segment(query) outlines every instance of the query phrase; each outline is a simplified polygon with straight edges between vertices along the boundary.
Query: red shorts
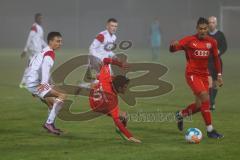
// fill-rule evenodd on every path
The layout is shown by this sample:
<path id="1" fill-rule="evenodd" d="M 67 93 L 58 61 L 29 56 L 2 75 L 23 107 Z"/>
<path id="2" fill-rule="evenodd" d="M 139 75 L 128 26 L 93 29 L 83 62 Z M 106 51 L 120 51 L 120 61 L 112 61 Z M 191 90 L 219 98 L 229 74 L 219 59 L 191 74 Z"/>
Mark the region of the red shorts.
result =
<path id="1" fill-rule="evenodd" d="M 202 92 L 204 91 L 207 92 L 208 92 L 209 88 L 209 81 L 208 76 L 204 76 L 195 74 L 191 74 L 187 73 L 185 77 L 186 77 L 186 80 L 191 89 L 195 95 L 199 95 L 201 91 Z"/>

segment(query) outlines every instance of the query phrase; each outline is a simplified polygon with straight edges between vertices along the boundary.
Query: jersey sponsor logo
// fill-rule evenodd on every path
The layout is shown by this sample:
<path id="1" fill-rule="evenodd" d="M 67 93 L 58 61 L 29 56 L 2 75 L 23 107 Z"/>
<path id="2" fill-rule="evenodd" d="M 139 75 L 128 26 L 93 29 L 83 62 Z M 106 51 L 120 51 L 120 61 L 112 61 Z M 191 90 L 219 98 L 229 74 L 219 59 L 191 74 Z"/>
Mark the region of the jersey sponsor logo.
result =
<path id="1" fill-rule="evenodd" d="M 116 49 L 117 45 L 116 44 L 112 42 L 108 42 L 104 47 L 105 50 L 108 51 L 112 51 Z"/>
<path id="2" fill-rule="evenodd" d="M 213 47 L 212 46 L 211 43 L 206 43 L 206 47 L 209 49 Z"/>
<path id="3" fill-rule="evenodd" d="M 195 47 L 197 47 L 197 44 L 193 42 L 192 45 Z"/>
<path id="4" fill-rule="evenodd" d="M 194 53 L 195 56 L 201 57 L 205 57 L 209 56 L 209 51 L 205 50 L 195 50 Z"/>

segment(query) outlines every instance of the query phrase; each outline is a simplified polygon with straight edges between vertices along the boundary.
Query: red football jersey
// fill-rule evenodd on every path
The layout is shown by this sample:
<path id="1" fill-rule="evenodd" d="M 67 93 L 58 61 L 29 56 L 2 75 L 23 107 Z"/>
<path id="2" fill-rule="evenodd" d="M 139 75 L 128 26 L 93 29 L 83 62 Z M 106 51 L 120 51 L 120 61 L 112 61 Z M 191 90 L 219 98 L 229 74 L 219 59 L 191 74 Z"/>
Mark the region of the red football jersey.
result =
<path id="1" fill-rule="evenodd" d="M 120 122 L 119 115 L 118 96 L 112 85 L 112 80 L 113 78 L 110 73 L 110 69 L 108 64 L 112 64 L 119 65 L 120 67 L 120 63 L 109 58 L 105 58 L 104 60 L 104 64 L 101 68 L 100 74 L 98 76 L 99 83 L 91 90 L 89 98 L 90 105 L 93 110 L 93 111 L 98 112 L 105 114 L 106 114 L 112 117 L 115 124 L 124 135 L 128 138 L 132 137 L 132 135 L 127 129 L 121 121 Z"/>
<path id="2" fill-rule="evenodd" d="M 174 47 L 170 47 L 170 51 L 173 52 L 180 50 L 184 50 L 185 51 L 186 59 L 187 59 L 186 72 L 188 74 L 196 74 L 204 76 L 208 76 L 209 75 L 208 68 L 208 64 L 209 54 L 213 54 L 215 66 L 217 73 L 221 73 L 220 61 L 219 61 L 217 44 L 216 40 L 209 36 L 203 39 L 199 39 L 197 35 L 191 35 L 193 36 L 188 36 L 180 40 L 178 45 Z"/>

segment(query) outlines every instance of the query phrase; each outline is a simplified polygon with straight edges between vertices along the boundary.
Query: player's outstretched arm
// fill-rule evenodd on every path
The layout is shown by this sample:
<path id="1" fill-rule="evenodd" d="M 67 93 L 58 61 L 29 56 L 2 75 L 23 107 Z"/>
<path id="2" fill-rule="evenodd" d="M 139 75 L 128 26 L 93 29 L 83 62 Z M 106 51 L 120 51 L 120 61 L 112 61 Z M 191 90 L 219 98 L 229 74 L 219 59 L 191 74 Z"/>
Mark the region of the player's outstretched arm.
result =
<path id="1" fill-rule="evenodd" d="M 169 51 L 171 52 L 175 52 L 181 49 L 180 44 L 179 46 L 179 41 L 172 41 L 170 44 Z"/>
<path id="2" fill-rule="evenodd" d="M 137 143 L 141 143 L 141 141 L 133 137 L 133 136 L 127 129 L 120 120 L 119 118 L 113 118 L 115 124 L 120 131 L 120 132 L 124 134 L 125 137 L 127 137 L 127 140 L 131 142 Z"/>
<path id="3" fill-rule="evenodd" d="M 186 37 L 185 37 L 177 41 L 176 40 L 171 42 L 170 45 L 169 50 L 170 52 L 174 52 L 182 50 L 185 50 L 188 46 L 189 42 L 195 37 L 191 36 L 188 36 Z"/>
<path id="4" fill-rule="evenodd" d="M 106 65 L 110 64 L 118 66 L 125 70 L 127 70 L 129 67 L 130 66 L 126 63 L 124 63 L 120 61 L 116 58 L 104 58 L 103 61 L 104 64 Z"/>

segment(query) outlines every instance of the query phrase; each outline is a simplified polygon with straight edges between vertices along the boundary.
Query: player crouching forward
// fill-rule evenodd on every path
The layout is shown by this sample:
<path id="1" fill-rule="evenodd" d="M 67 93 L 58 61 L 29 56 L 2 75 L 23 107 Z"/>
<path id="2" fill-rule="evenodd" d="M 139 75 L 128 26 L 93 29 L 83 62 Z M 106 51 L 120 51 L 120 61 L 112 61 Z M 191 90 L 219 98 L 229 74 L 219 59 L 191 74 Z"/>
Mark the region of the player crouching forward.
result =
<path id="1" fill-rule="evenodd" d="M 120 75 L 119 75 L 115 77 L 111 76 L 110 71 L 109 64 L 116 65 L 124 69 L 128 69 L 128 65 L 122 63 L 115 59 L 109 58 L 104 58 L 102 67 L 101 68 L 100 73 L 98 77 L 99 83 L 97 84 L 91 89 L 89 99 L 90 105 L 93 111 L 102 113 L 112 117 L 112 118 L 114 122 L 117 127 L 117 132 L 128 141 L 137 143 L 141 143 L 141 141 L 133 137 L 133 135 L 127 130 L 126 125 L 127 125 L 126 114 L 124 114 L 120 115 L 119 111 L 118 100 L 118 94 L 124 94 L 127 88 L 129 81 L 129 79 L 124 76 Z"/>
<path id="2" fill-rule="evenodd" d="M 54 122 L 56 117 L 58 113 L 61 109 L 63 105 L 64 100 L 66 99 L 66 95 L 54 89 L 52 89 L 49 83 L 50 75 L 50 71 L 53 66 L 55 57 L 55 53 L 54 51 L 60 48 L 62 44 L 62 37 L 60 33 L 58 32 L 50 32 L 47 37 L 48 45 L 46 48 L 44 48 L 42 52 L 34 56 L 31 60 L 29 64 L 29 70 L 26 77 L 26 86 L 28 90 L 29 91 L 34 95 L 35 95 L 41 99 L 41 101 L 47 104 L 49 108 L 49 114 L 46 123 L 42 126 L 49 132 L 58 135 L 60 135 L 61 130 L 56 128 L 55 127 Z"/>

